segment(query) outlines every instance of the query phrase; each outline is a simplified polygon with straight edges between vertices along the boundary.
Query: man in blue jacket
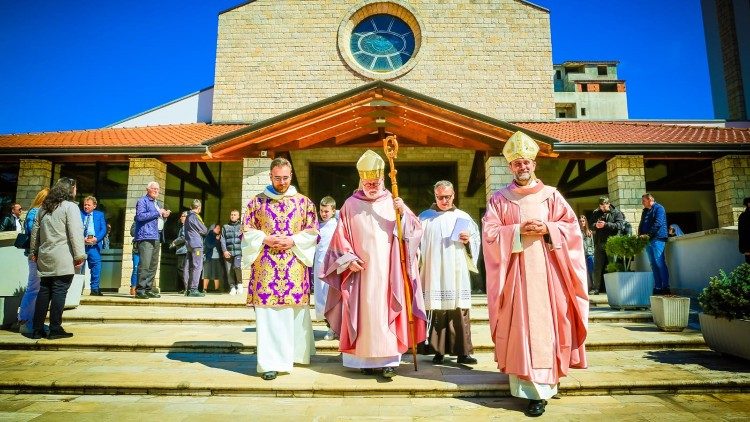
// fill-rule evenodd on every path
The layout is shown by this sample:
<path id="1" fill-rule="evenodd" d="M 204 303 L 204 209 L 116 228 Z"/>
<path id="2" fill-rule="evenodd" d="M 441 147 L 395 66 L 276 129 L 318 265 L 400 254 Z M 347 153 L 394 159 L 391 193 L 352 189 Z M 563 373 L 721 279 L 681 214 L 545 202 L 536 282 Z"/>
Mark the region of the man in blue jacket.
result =
<path id="1" fill-rule="evenodd" d="M 87 258 L 87 262 L 90 273 L 90 294 L 93 296 L 103 296 L 100 287 L 101 261 L 101 251 L 103 247 L 103 241 L 107 233 L 107 225 L 104 213 L 100 211 L 96 210 L 98 204 L 97 199 L 93 196 L 87 196 L 83 202 L 83 211 L 81 211 L 81 217 L 83 225 L 84 242 Z"/>
<path id="2" fill-rule="evenodd" d="M 659 295 L 670 294 L 669 280 L 669 276 L 664 253 L 668 235 L 666 212 L 663 206 L 655 202 L 653 195 L 647 193 L 642 196 L 642 203 L 644 207 L 639 226 L 638 233 L 641 237 L 649 239 L 649 243 L 646 249 L 654 277 L 655 283 L 654 294 Z"/>
<path id="3" fill-rule="evenodd" d="M 139 199 L 136 204 L 135 223 L 135 240 L 138 244 L 138 249 L 140 257 L 139 270 L 139 278 L 135 298 L 139 299 L 158 298 L 159 294 L 153 291 L 153 284 L 160 256 L 160 233 L 163 228 L 164 220 L 170 215 L 170 211 L 166 209 L 156 201 L 161 188 L 157 182 L 153 181 L 147 185 L 146 194 Z"/>

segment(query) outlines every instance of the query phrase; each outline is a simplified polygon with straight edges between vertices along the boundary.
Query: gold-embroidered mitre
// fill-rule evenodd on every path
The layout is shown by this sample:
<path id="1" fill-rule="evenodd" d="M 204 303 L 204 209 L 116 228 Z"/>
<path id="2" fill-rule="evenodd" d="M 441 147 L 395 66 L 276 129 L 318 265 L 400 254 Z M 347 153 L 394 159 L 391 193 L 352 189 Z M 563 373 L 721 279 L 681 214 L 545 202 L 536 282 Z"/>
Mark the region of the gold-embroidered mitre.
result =
<path id="1" fill-rule="evenodd" d="M 521 131 L 518 131 L 513 134 L 505 144 L 502 152 L 509 164 L 516 159 L 522 158 L 532 160 L 534 160 L 539 150 L 539 147 L 533 139 Z"/>
<path id="2" fill-rule="evenodd" d="M 369 180 L 383 178 L 384 174 L 385 162 L 378 154 L 373 151 L 368 149 L 358 160 L 356 166 L 359 173 L 360 179 Z"/>

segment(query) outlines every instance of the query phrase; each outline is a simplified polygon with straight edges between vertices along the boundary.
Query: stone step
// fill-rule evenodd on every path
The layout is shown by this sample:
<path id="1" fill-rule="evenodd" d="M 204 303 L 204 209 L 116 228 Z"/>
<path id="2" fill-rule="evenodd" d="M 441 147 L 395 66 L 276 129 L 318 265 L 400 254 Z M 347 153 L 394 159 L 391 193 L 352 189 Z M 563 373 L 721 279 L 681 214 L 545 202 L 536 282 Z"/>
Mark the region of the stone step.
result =
<path id="1" fill-rule="evenodd" d="M 489 420 L 516 421 L 530 421 L 523 413 L 527 400 L 510 397 L 325 397 L 274 397 L 224 395 L 216 396 L 121 395 L 35 394 L 0 394 L 0 419 L 15 421 L 53 421 L 60 420 L 83 421 L 202 421 L 251 420 L 283 422 L 314 421 L 318 422 L 349 421 L 485 421 Z M 550 401 L 541 420 L 560 421 L 738 421 L 750 419 L 750 394 L 721 392 L 713 394 L 643 394 L 590 396 L 586 395 L 563 395 Z"/>
<path id="2" fill-rule="evenodd" d="M 419 371 L 414 371 L 410 356 L 406 356 L 394 379 L 387 381 L 380 377 L 361 375 L 358 370 L 342 367 L 340 355 L 320 353 L 312 358 L 310 365 L 296 366 L 291 374 L 282 374 L 274 381 L 263 381 L 256 372 L 256 356 L 251 354 L 151 353 L 117 353 L 93 351 L 5 351 L 0 362 L 0 393 L 87 394 L 189 395 L 194 396 L 239 395 L 285 397 L 454 397 L 505 396 L 509 395 L 507 376 L 498 372 L 490 354 L 477 354 L 479 364 L 469 367 L 448 362 L 433 366 L 428 355 L 419 357 Z M 561 379 L 560 392 L 565 397 L 573 395 L 604 395 L 701 393 L 750 391 L 750 374 L 747 370 L 747 362 L 728 358 L 707 350 L 680 350 L 632 351 L 589 351 L 589 370 L 571 370 L 568 376 Z"/>
<path id="3" fill-rule="evenodd" d="M 94 296 L 84 295 L 81 299 L 81 304 L 88 305 L 121 306 L 157 306 L 164 307 L 168 306 L 181 307 L 187 306 L 195 308 L 202 307 L 246 307 L 246 296 L 233 296 L 223 293 L 209 293 L 203 298 L 189 298 L 177 293 L 162 293 L 162 298 L 143 300 L 137 300 L 126 294 L 112 293 L 108 293 L 104 296 Z M 487 307 L 487 299 L 486 294 L 474 294 L 472 297 L 472 307 Z M 606 306 L 607 302 L 607 297 L 605 293 L 589 297 L 593 306 Z"/>
<path id="4" fill-rule="evenodd" d="M 223 323 L 242 324 L 247 324 L 255 321 L 254 309 L 246 306 L 240 307 L 192 307 L 156 306 L 142 307 L 138 306 L 82 305 L 77 308 L 64 311 L 64 321 L 99 323 L 136 323 L 185 324 L 206 323 L 219 324 Z M 652 317 L 650 311 L 615 311 L 607 307 L 597 307 L 591 309 L 589 323 L 612 322 L 652 322 Z M 488 323 L 489 315 L 487 307 L 471 308 L 470 314 L 472 323 Z M 310 308 L 311 318 L 316 320 L 316 312 Z M 196 303 L 204 298 L 193 298 Z"/>
<path id="5" fill-rule="evenodd" d="M 251 353 L 255 351 L 256 340 L 255 327 L 230 324 L 184 324 L 180 325 L 160 324 L 116 323 L 100 324 L 65 322 L 64 328 L 75 335 L 71 338 L 51 341 L 44 339 L 33 340 L 17 333 L 0 330 L 0 350 L 67 350 L 149 352 L 191 352 L 231 354 L 241 352 Z M 586 350 L 647 350 L 704 348 L 705 344 L 701 332 L 690 329 L 677 333 L 660 332 L 653 324 L 627 323 L 601 323 L 590 325 Z M 494 349 L 488 324 L 472 324 L 472 341 L 476 352 L 490 352 Z M 324 325 L 316 324 L 314 328 L 316 339 L 316 348 L 323 352 L 338 352 L 338 344 L 336 340 L 327 341 L 322 339 L 327 329 Z"/>

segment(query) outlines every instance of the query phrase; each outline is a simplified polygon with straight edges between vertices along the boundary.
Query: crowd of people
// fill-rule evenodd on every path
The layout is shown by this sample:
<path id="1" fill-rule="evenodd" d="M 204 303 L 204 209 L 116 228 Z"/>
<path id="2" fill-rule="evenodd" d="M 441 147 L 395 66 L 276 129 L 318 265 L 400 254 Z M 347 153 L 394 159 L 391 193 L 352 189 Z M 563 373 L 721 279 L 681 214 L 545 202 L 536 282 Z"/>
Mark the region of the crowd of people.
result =
<path id="1" fill-rule="evenodd" d="M 458 365 L 475 365 L 471 335 L 471 273 L 477 273 L 481 247 L 483 252 L 490 326 L 498 370 L 508 375 L 511 395 L 528 400 L 525 414 L 539 417 L 570 368 L 587 368 L 585 344 L 588 330 L 589 295 L 604 291 L 602 276 L 608 259 L 604 247 L 611 236 L 632 234 L 622 212 L 604 195 L 590 217 L 575 214 L 560 192 L 535 177 L 537 144 L 521 131 L 510 137 L 503 150 L 514 180 L 490 196 L 481 228 L 470 215 L 456 207 L 454 184 L 442 179 L 433 185 L 433 206 L 416 214 L 385 186 L 385 160 L 368 149 L 356 163 L 360 187 L 337 209 L 335 199 L 326 195 L 317 205 L 292 185 L 292 164 L 284 158 L 274 158 L 269 167 L 270 184 L 247 204 L 244 214 L 232 209 L 227 223 L 206 225 L 201 217 L 202 203 L 197 199 L 181 214 L 178 235 L 168 246 L 176 251 L 179 287 L 187 297 L 203 297 L 213 279 L 213 290 L 221 290 L 221 280 L 226 280 L 230 295 L 244 295 L 242 269 L 249 269 L 246 300 L 255 310 L 257 341 L 257 371 L 265 381 L 292 371 L 295 364 L 308 364 L 315 351 L 310 305 L 314 305 L 316 317 L 329 327 L 323 340 L 338 340 L 343 366 L 386 379 L 393 378 L 407 350 L 431 355 L 436 366 L 453 357 Z M 104 214 L 98 210 L 96 197 L 84 197 L 82 211 L 74 201 L 77 193 L 75 180 L 63 177 L 50 189 L 39 191 L 23 223 L 20 204 L 14 204 L 12 214 L 2 221 L 3 227 L 30 234 L 28 284 L 19 312 L 19 321 L 32 338 L 58 339 L 73 336 L 62 328 L 63 307 L 72 279 L 86 262 L 91 275 L 91 295 L 100 295 L 101 252 L 106 246 L 109 229 Z M 164 221 L 172 213 L 158 201 L 160 185 L 152 181 L 137 203 L 132 227 L 134 267 L 130 294 L 138 300 L 161 297 L 153 283 L 164 237 Z M 648 239 L 647 254 L 655 277 L 655 294 L 669 293 L 669 277 L 664 257 L 666 238 L 683 234 L 677 225 L 667 226 L 665 208 L 648 192 L 642 196 L 643 211 L 636 235 Z M 745 199 L 746 210 L 740 217 L 740 251 L 750 260 L 750 198 Z M 49 331 L 43 326 L 49 309 Z"/>

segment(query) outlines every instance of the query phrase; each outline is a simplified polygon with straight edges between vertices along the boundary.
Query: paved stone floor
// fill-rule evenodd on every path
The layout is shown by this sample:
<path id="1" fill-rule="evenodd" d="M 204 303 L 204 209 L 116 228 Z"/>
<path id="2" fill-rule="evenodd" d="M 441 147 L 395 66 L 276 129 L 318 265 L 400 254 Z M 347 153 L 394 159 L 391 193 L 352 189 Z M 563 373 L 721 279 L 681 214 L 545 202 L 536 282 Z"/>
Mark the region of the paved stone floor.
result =
<path id="1" fill-rule="evenodd" d="M 276 422 L 291 421 L 444 421 L 531 420 L 522 414 L 526 401 L 510 398 L 366 398 L 359 397 L 337 398 L 280 398 L 233 396 L 141 396 L 134 395 L 116 396 L 103 395 L 89 396 L 67 395 L 0 395 L 0 421 L 185 421 L 272 420 Z M 657 422 L 688 421 L 747 421 L 750 417 L 750 394 L 721 394 L 684 395 L 567 396 L 551 400 L 544 415 L 537 420 L 571 421 L 653 421 Z"/>

